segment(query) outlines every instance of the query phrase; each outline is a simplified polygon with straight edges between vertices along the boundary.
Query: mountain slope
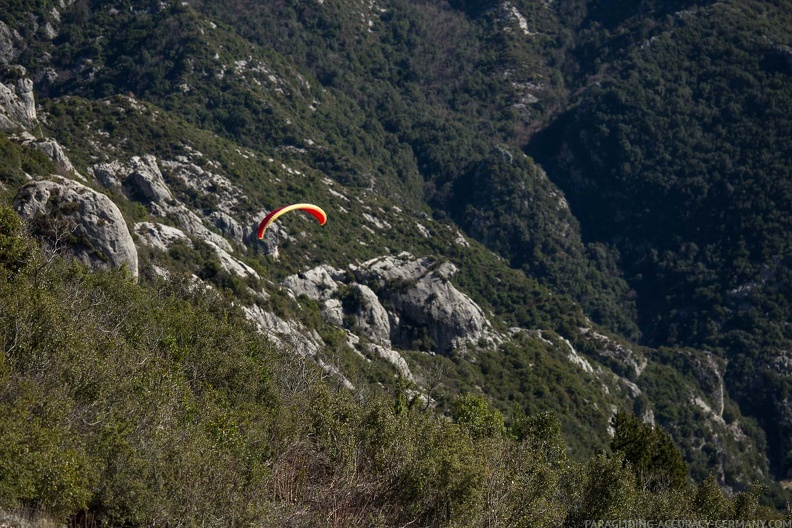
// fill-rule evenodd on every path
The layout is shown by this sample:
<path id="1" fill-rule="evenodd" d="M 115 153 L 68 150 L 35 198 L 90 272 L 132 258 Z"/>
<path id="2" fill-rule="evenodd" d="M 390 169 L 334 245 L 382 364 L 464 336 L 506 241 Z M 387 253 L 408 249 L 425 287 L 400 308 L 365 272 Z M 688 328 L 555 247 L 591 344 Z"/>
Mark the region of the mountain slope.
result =
<path id="1" fill-rule="evenodd" d="M 18 207 L 43 183 L 26 181 L 58 173 L 87 185 L 46 184 L 65 197 L 67 188 L 112 197 L 134 242 L 141 283 L 147 287 L 163 277 L 189 276 L 230 294 L 249 319 L 280 348 L 312 359 L 347 388 L 379 387 L 448 413 L 458 392 L 481 393 L 514 424 L 525 414 L 555 410 L 572 456 L 580 461 L 609 446 L 613 412 L 628 409 L 672 432 L 698 482 L 712 472 L 726 489 L 743 490 L 755 478 L 774 485 L 772 501 L 781 508 L 784 495 L 770 477 L 770 466 L 783 478 L 783 421 L 770 422 L 784 411 L 784 377 L 740 378 L 754 358 L 763 374 L 777 368 L 774 347 L 762 358 L 712 340 L 662 338 L 648 306 L 669 295 L 657 313 L 675 308 L 690 295 L 712 299 L 702 288 L 671 294 L 669 277 L 691 277 L 685 266 L 665 265 L 639 277 L 634 247 L 651 255 L 665 243 L 636 199 L 668 198 L 655 190 L 610 185 L 604 171 L 619 167 L 622 143 L 608 150 L 588 141 L 618 120 L 634 125 L 666 116 L 639 106 L 623 115 L 607 104 L 622 89 L 632 96 L 651 89 L 625 73 L 662 42 L 639 48 L 641 31 L 683 31 L 685 16 L 649 9 L 641 26 L 629 8 L 605 25 L 598 3 L 571 2 L 538 6 L 525 2 L 478 4 L 310 2 L 248 4 L 87 2 L 59 3 L 43 1 L 17 6 L 34 14 L 4 18 L 4 107 L 10 117 L 2 135 L 4 197 Z M 79 235 L 70 239 L 77 254 L 101 265 L 115 249 L 88 236 L 79 201 L 64 203 L 44 203 L 56 223 L 49 227 L 42 216 L 29 218 L 37 235 L 55 246 L 66 227 Z M 251 235 L 264 212 L 282 204 L 304 201 L 321 204 L 331 217 L 323 228 L 297 215 L 284 217 L 263 243 Z M 787 266 L 782 259 L 766 274 L 750 259 L 740 280 L 755 277 L 783 296 Z M 708 275 L 721 291 L 756 292 L 752 282 L 724 283 L 718 267 Z M 740 379 L 773 381 L 758 398 L 746 398 Z M 760 206 L 778 229 L 786 230 L 783 209 Z M 588 79 L 597 63 L 616 72 L 606 79 Z M 784 303 L 776 298 L 771 326 L 784 319 Z M 582 53 L 599 37 L 602 58 Z M 668 58 L 668 70 L 687 56 L 685 48 Z M 783 49 L 769 62 L 783 74 Z M 679 318 L 705 328 L 714 319 Z M 756 410 L 767 400 L 777 403 L 771 414 Z M 567 97 L 576 105 L 556 118 Z M 650 348 L 633 343 L 643 331 Z M 541 165 L 518 149 L 530 137 L 527 150 Z M 714 225 L 704 238 L 727 232 Z M 670 228 L 688 225 L 669 216 Z M 764 429 L 743 413 L 759 417 Z M 775 152 L 782 168 L 785 152 Z"/>
<path id="2" fill-rule="evenodd" d="M 656 19 L 644 42 L 625 51 L 576 104 L 533 141 L 528 150 L 544 163 L 553 179 L 563 188 L 583 228 L 584 238 L 617 247 L 628 284 L 635 288 L 641 330 L 646 344 L 694 346 L 714 350 L 729 361 L 727 380 L 730 392 L 746 411 L 758 417 L 768 431 L 776 473 L 782 477 L 789 470 L 790 426 L 788 411 L 789 377 L 780 365 L 792 342 L 789 270 L 792 191 L 790 187 L 789 110 L 789 35 L 781 21 L 789 15 L 771 3 L 723 3 L 679 11 L 661 21 Z M 612 43 L 600 51 L 607 56 Z"/>

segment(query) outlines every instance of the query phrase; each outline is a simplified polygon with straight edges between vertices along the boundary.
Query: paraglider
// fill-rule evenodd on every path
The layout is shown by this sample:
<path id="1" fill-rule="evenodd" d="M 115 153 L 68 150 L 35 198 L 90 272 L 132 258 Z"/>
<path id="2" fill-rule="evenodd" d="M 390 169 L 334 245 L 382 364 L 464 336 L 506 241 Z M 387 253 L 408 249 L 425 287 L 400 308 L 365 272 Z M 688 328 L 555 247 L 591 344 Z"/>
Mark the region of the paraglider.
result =
<path id="1" fill-rule="evenodd" d="M 285 213 L 295 210 L 302 210 L 312 215 L 319 221 L 320 225 L 324 225 L 327 220 L 327 214 L 319 207 L 313 204 L 301 203 L 285 206 L 271 211 L 261 222 L 258 229 L 258 239 L 263 239 L 265 231 L 272 222 Z"/>

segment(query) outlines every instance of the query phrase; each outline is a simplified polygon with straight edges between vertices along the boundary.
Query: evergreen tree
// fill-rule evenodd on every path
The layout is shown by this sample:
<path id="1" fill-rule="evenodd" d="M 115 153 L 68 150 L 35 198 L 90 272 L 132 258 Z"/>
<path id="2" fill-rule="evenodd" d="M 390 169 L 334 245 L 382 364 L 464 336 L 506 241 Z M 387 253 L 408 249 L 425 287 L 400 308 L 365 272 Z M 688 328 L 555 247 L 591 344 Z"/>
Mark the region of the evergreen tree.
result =
<path id="1" fill-rule="evenodd" d="M 654 492 L 672 489 L 679 490 L 685 486 L 688 470 L 679 450 L 675 446 L 669 434 L 656 426 L 651 426 L 643 422 L 635 415 L 618 412 L 613 420 L 615 431 L 611 444 L 611 448 L 614 452 L 623 454 L 625 462 L 631 466 L 639 482 L 644 488 Z"/>

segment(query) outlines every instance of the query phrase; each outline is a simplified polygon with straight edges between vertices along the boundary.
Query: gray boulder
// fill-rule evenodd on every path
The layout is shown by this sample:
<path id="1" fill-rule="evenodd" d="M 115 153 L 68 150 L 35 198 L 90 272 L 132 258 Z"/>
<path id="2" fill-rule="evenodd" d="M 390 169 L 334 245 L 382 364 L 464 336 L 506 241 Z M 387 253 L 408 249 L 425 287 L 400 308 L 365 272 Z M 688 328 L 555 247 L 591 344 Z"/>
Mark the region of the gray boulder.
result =
<path id="1" fill-rule="evenodd" d="M 205 240 L 206 244 L 207 244 L 214 249 L 220 261 L 220 264 L 223 270 L 231 274 L 234 274 L 244 278 L 249 277 L 259 279 L 260 277 L 254 269 L 233 257 L 226 251 L 211 240 Z"/>
<path id="2" fill-rule="evenodd" d="M 15 84 L 6 85 L 0 82 L 0 132 L 12 132 L 33 129 L 37 123 L 37 118 L 33 93 L 33 84 L 31 80 L 26 78 L 19 78 Z"/>
<path id="3" fill-rule="evenodd" d="M 463 347 L 466 342 L 476 341 L 491 334 L 491 325 L 478 305 L 452 285 L 449 279 L 457 270 L 450 262 L 437 266 L 429 259 L 417 259 L 408 253 L 402 253 L 396 257 L 388 256 L 370 260 L 352 271 L 359 280 L 374 281 L 382 285 L 383 302 L 393 307 L 393 320 L 396 324 L 391 325 L 391 341 L 406 348 L 411 347 L 417 329 L 427 332 L 434 343 L 436 353 L 446 353 L 454 348 Z"/>
<path id="4" fill-rule="evenodd" d="M 46 39 L 53 40 L 58 35 L 58 31 L 48 20 L 43 27 L 43 33 Z"/>
<path id="5" fill-rule="evenodd" d="M 64 237 L 64 242 L 72 242 L 63 249 L 77 259 L 87 264 L 99 266 L 127 267 L 133 276 L 138 276 L 138 262 L 137 251 L 124 219 L 118 207 L 106 196 L 75 181 L 53 175 L 49 180 L 35 180 L 23 186 L 19 191 L 14 202 L 14 208 L 23 218 L 35 223 L 50 234 L 72 235 Z M 45 242 L 52 244 L 53 238 L 45 236 Z"/>
<path id="6" fill-rule="evenodd" d="M 211 195 L 216 204 L 216 209 L 230 215 L 237 205 L 247 200 L 246 195 L 225 176 L 219 173 L 212 172 L 212 170 L 221 168 L 216 163 L 208 162 L 202 167 L 194 162 L 204 157 L 200 152 L 186 148 L 190 156 L 178 156 L 173 160 L 160 160 L 161 169 L 169 171 L 170 176 L 198 195 Z"/>
<path id="7" fill-rule="evenodd" d="M 437 352 L 444 353 L 455 347 L 460 346 L 463 341 L 475 341 L 488 330 L 489 324 L 482 310 L 468 297 L 457 290 L 450 282 L 437 276 L 432 272 L 419 279 L 415 286 L 404 292 L 393 295 L 392 301 L 402 323 L 409 322 L 414 326 L 428 328 L 431 337 L 436 344 Z"/>
<path id="8" fill-rule="evenodd" d="M 294 321 L 287 321 L 255 305 L 242 307 L 246 314 L 247 318 L 255 324 L 260 332 L 266 335 L 268 339 L 282 349 L 289 350 L 303 357 L 312 357 L 324 371 L 337 378 L 342 385 L 349 390 L 355 390 L 354 385 L 333 365 L 327 363 L 317 356 L 318 352 L 326 346 L 320 336 L 314 331 L 310 331 L 298 322 Z M 304 383 L 305 378 L 292 380 L 284 380 L 284 383 L 295 387 Z M 299 369 L 295 369 L 294 374 L 300 375 Z"/>
<path id="9" fill-rule="evenodd" d="M 16 91 L 20 99 L 23 103 L 24 111 L 24 121 L 34 126 L 37 122 L 37 116 L 33 88 L 33 81 L 28 78 L 19 78 L 16 83 Z"/>
<path id="10" fill-rule="evenodd" d="M 599 333 L 591 328 L 579 328 L 580 332 L 588 338 L 596 343 L 596 349 L 601 361 L 612 369 L 616 373 L 622 376 L 626 376 L 633 379 L 637 379 L 641 375 L 647 364 L 647 359 L 641 352 L 628 347 L 609 337 Z"/>
<path id="11" fill-rule="evenodd" d="M 141 222 L 134 225 L 134 231 L 138 236 L 143 245 L 155 248 L 161 251 L 166 252 L 173 243 L 180 241 L 184 241 L 191 245 L 193 245 L 189 238 L 184 232 L 177 228 L 167 225 L 149 222 Z"/>
<path id="12" fill-rule="evenodd" d="M 726 368 L 726 360 L 708 351 L 689 349 L 675 350 L 675 355 L 680 361 L 679 370 L 684 373 L 693 375 L 697 381 L 699 386 L 707 399 L 707 404 L 719 419 L 723 416 L 725 394 L 724 379 Z"/>
<path id="13" fill-rule="evenodd" d="M 165 205 L 153 204 L 152 212 L 162 217 L 170 216 L 174 218 L 186 233 L 197 239 L 203 240 L 213 243 L 227 253 L 234 252 L 230 243 L 220 235 L 208 229 L 204 224 L 201 218 L 184 204 L 179 203 L 176 205 Z"/>
<path id="14" fill-rule="evenodd" d="M 325 301 L 322 313 L 326 322 L 340 326 L 354 321 L 355 330 L 359 335 L 380 346 L 390 348 L 391 342 L 402 348 L 413 348 L 414 341 L 427 334 L 434 344 L 434 352 L 446 353 L 455 348 L 462 348 L 483 338 L 490 343 L 498 340 L 482 310 L 468 297 L 455 288 L 449 280 L 458 269 L 448 262 L 437 265 L 429 258 L 418 259 L 406 252 L 396 256 L 377 257 L 357 266 L 352 265 L 346 273 L 328 266 L 321 266 L 288 278 L 282 283 L 296 295 L 303 294 L 315 300 Z M 337 299 L 338 283 L 347 284 L 350 288 L 343 303 Z"/>
<path id="15" fill-rule="evenodd" d="M 104 186 L 109 189 L 120 190 L 122 185 L 122 181 L 126 178 L 127 170 L 117 159 L 110 162 L 97 164 L 89 168 L 88 171 L 98 181 Z"/>
<path id="16" fill-rule="evenodd" d="M 414 378 L 405 359 L 396 351 L 390 348 L 374 344 L 367 344 L 366 350 L 394 366 L 402 377 L 410 381 L 414 381 Z"/>
<path id="17" fill-rule="evenodd" d="M 427 258 L 417 259 L 407 252 L 403 252 L 397 256 L 388 256 L 378 257 L 365 262 L 358 267 L 350 266 L 358 282 L 367 283 L 376 281 L 381 283 L 388 282 L 407 282 L 414 281 L 427 273 L 432 265 L 432 261 Z"/>
<path id="18" fill-rule="evenodd" d="M 349 334 L 348 344 L 364 358 L 383 360 L 393 365 L 403 378 L 414 380 L 408 364 L 396 348 L 413 349 L 416 338 L 425 344 L 427 335 L 434 344 L 431 352 L 444 353 L 464 349 L 471 342 L 480 343 L 483 338 L 489 345 L 502 341 L 501 336 L 494 332 L 481 309 L 468 297 L 456 289 L 449 281 L 458 268 L 448 262 L 438 265 L 428 258 L 418 259 L 407 253 L 376 258 L 359 265 L 353 265 L 346 271 L 323 265 L 287 278 L 281 283 L 296 296 L 303 295 L 320 302 L 322 319 L 328 324 L 344 328 Z"/>
<path id="19" fill-rule="evenodd" d="M 55 139 L 47 138 L 42 140 L 30 142 L 26 144 L 44 153 L 53 160 L 58 171 L 64 175 L 74 175 L 84 182 L 84 177 L 76 171 L 70 160 L 61 146 Z"/>
<path id="20" fill-rule="evenodd" d="M 790 356 L 788 351 L 783 351 L 775 356 L 769 364 L 771 368 L 777 372 L 777 373 L 787 377 L 792 378 L 792 358 Z"/>
<path id="21" fill-rule="evenodd" d="M 227 253 L 234 252 L 231 244 L 222 236 L 208 229 L 202 219 L 185 205 L 174 199 L 165 181 L 155 156 L 150 155 L 132 157 L 128 166 L 118 161 L 96 164 L 89 169 L 93 176 L 107 188 L 121 190 L 131 199 L 142 201 L 147 205 L 152 214 L 162 217 L 172 217 L 187 234 L 197 239 L 205 240 L 214 244 Z"/>
<path id="22" fill-rule="evenodd" d="M 135 223 L 134 230 L 142 244 L 165 252 L 175 243 L 179 241 L 185 241 L 192 247 L 192 242 L 187 234 L 175 227 L 149 222 Z M 206 244 L 213 248 L 219 259 L 221 268 L 227 272 L 244 278 L 249 277 L 260 278 L 257 272 L 249 266 L 236 259 L 216 244 L 210 240 L 205 240 Z"/>
<path id="23" fill-rule="evenodd" d="M 215 211 L 209 215 L 209 219 L 218 230 L 227 238 L 234 240 L 240 247 L 244 247 L 244 231 L 241 225 L 232 217 L 228 214 L 221 211 Z"/>
<path id="24" fill-rule="evenodd" d="M 136 156 L 131 159 L 131 164 L 132 170 L 125 182 L 132 187 L 133 193 L 141 195 L 148 201 L 160 203 L 166 203 L 173 198 L 165 182 L 154 156 L 150 155 L 146 155 L 142 157 Z"/>
<path id="25" fill-rule="evenodd" d="M 380 302 L 377 296 L 368 286 L 360 284 L 354 284 L 352 294 L 357 302 L 357 309 L 354 315 L 358 329 L 358 333 L 377 344 L 389 347 L 391 331 L 388 314 Z"/>
<path id="26" fill-rule="evenodd" d="M 293 320 L 285 320 L 270 312 L 265 311 L 256 304 L 242 307 L 248 319 L 256 325 L 259 331 L 267 335 L 272 342 L 282 347 L 292 350 L 302 356 L 308 356 L 315 357 L 320 350 L 324 347 L 324 343 L 315 332 L 311 332 L 300 323 Z"/>
<path id="27" fill-rule="evenodd" d="M 293 292 L 295 296 L 304 295 L 314 300 L 325 300 L 330 299 L 337 290 L 338 285 L 334 279 L 341 272 L 327 265 L 321 265 L 308 271 L 287 277 L 282 284 Z"/>
<path id="28" fill-rule="evenodd" d="M 276 260 L 279 260 L 279 244 L 281 240 L 287 240 L 291 239 L 287 229 L 283 227 L 280 223 L 275 222 L 268 227 L 262 240 L 258 239 L 257 233 L 260 221 L 267 215 L 268 211 L 263 211 L 253 216 L 254 222 L 248 224 L 244 229 L 244 239 L 252 244 L 256 244 L 262 247 L 265 254 Z"/>
<path id="29" fill-rule="evenodd" d="M 344 321 L 344 314 L 341 301 L 337 299 L 327 299 L 322 306 L 321 313 L 323 320 L 327 323 L 339 327 L 343 327 Z"/>
<path id="30" fill-rule="evenodd" d="M 5 65 L 13 62 L 19 54 L 20 51 L 16 48 L 16 44 L 22 40 L 22 38 L 15 29 L 13 31 L 4 23 L 0 20 L 0 65 Z"/>

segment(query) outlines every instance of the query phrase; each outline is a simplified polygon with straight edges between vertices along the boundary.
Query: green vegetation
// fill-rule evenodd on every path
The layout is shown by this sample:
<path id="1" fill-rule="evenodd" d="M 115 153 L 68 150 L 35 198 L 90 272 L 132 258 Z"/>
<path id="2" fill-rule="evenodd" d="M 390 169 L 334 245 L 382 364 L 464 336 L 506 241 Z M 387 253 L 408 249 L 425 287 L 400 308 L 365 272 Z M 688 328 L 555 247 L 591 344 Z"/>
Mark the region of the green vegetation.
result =
<path id="1" fill-rule="evenodd" d="M 4 135 L 0 135 L 0 181 L 16 187 L 22 184 L 25 180 L 25 174 L 50 174 L 55 172 L 52 161 L 43 153 L 31 147 L 20 146 L 11 141 Z M 0 191 L 6 190 L 0 187 Z"/>
<path id="2" fill-rule="evenodd" d="M 727 499 L 709 480 L 683 494 L 675 488 L 644 488 L 621 459 L 598 455 L 583 465 L 568 459 L 558 420 L 549 413 L 523 418 L 507 430 L 500 412 L 490 409 L 483 397 L 464 395 L 456 400 L 453 421 L 416 405 L 394 405 L 394 396 L 366 389 L 357 396 L 339 387 L 309 360 L 271 346 L 221 293 L 193 286 L 188 279 L 136 283 L 120 271 L 91 271 L 35 249 L 20 235 L 18 219 L 4 207 L 0 232 L 4 235 L 0 264 L 0 340 L 3 344 L 0 393 L 0 507 L 10 511 L 22 507 L 44 510 L 53 519 L 128 526 L 174 523 L 193 525 L 296 525 L 375 526 L 477 526 L 506 522 L 522 526 L 551 526 L 600 518 L 779 518 L 758 504 L 759 488 Z M 634 429 L 631 445 L 655 447 L 654 436 Z M 673 461 L 680 455 L 662 444 Z"/>
<path id="3" fill-rule="evenodd" d="M 11 85 L 24 75 L 34 80 L 40 126 L 32 133 L 56 138 L 89 184 L 92 165 L 153 154 L 174 197 L 204 218 L 219 209 L 222 192 L 215 184 L 202 189 L 179 173 L 186 165 L 224 178 L 240 192 L 227 209 L 248 230 L 261 212 L 286 202 L 309 201 L 325 205 L 333 220 L 320 230 L 307 230 L 300 216 L 285 218 L 279 261 L 254 244 L 236 253 L 262 277 L 243 279 L 225 271 L 212 247 L 200 242 L 175 244 L 167 254 L 139 246 L 142 275 L 139 286 L 113 274 L 95 275 L 34 252 L 10 212 L 0 215 L 0 239 L 9 305 L 21 309 L 13 324 L 60 325 L 39 366 L 18 372 L 16 354 L 0 370 L 23 378 L 57 363 L 52 384 L 2 384 L 9 434 L 0 463 L 9 463 L 7 495 L 20 504 L 37 503 L 63 515 L 81 510 L 104 519 L 135 524 L 164 519 L 207 520 L 210 510 L 234 512 L 228 523 L 296 516 L 293 498 L 324 523 L 343 508 L 360 524 L 399 523 L 482 523 L 486 511 L 499 511 L 488 523 L 573 524 L 595 514 L 743 516 L 756 496 L 781 510 L 788 499 L 779 484 L 792 468 L 789 352 L 792 342 L 792 161 L 791 16 L 787 5 L 773 0 L 694 0 L 424 1 L 126 1 L 7 0 L 0 18 L 11 30 L 12 66 L 0 68 L 0 81 Z M 436 420 L 388 364 L 369 362 L 347 346 L 344 332 L 323 322 L 316 302 L 290 298 L 273 284 L 319 263 L 339 267 L 402 251 L 452 262 L 460 269 L 452 283 L 478 303 L 508 343 L 476 346 L 445 358 L 428 354 L 435 346 L 426 328 L 414 328 L 402 353 L 449 422 Z M 291 367 L 224 302 L 256 304 L 317 332 L 329 347 L 318 354 L 367 394 L 363 405 L 327 388 L 315 373 L 294 402 L 277 388 Z M 0 193 L 7 204 L 27 178 L 57 172 L 53 161 L 18 137 L 0 135 Z M 671 435 L 698 487 L 694 500 L 678 489 L 644 489 L 658 448 L 665 463 L 677 464 L 662 429 Z M 394 473 L 382 484 L 386 463 L 358 466 L 375 444 L 344 428 L 364 424 L 368 412 L 380 412 Z M 317 447 L 303 417 L 326 392 L 345 418 L 328 426 L 334 441 Z M 655 418 L 660 428 L 648 433 L 635 421 L 622 454 L 607 458 L 614 410 Z M 119 206 L 128 222 L 180 223 L 118 188 L 102 188 Z M 143 385 L 172 388 L 167 404 L 126 398 L 139 362 Z M 201 297 L 183 282 L 158 286 L 152 263 L 180 278 L 194 274 L 221 293 Z M 193 454 L 214 445 L 218 422 L 236 431 L 230 444 L 218 443 L 218 467 L 204 467 Z M 226 383 L 269 391 L 241 412 L 222 387 Z M 536 467 L 536 428 L 564 445 Z M 130 323 L 92 307 L 97 295 L 125 308 Z M 84 397 L 73 380 L 103 372 L 109 377 Z M 97 371 L 109 347 L 119 347 L 119 366 Z M 265 507 L 234 487 L 242 483 L 270 498 Z M 482 506 L 494 491 L 512 494 L 515 502 Z M 623 348 L 648 361 L 640 369 L 617 355 Z M 714 482 L 745 494 L 738 500 L 724 499 Z M 594 374 L 572 363 L 568 350 L 594 365 Z M 188 322 L 210 327 L 202 338 L 184 329 Z M 279 440 L 262 460 L 254 453 L 273 438 Z M 185 481 L 207 473 L 206 481 L 187 491 Z M 237 370 L 269 376 L 260 386 Z M 765 494 L 747 487 L 755 478 L 770 488 Z M 229 354 L 227 363 L 213 363 L 212 350 Z M 229 343 L 243 333 L 248 353 Z M 90 301 L 72 300 L 79 283 Z M 103 418 L 95 410 L 117 408 L 119 414 Z M 199 506 L 198 494 L 221 501 Z M 283 474 L 295 476 L 290 485 L 279 489 Z M 211 380 L 211 392 L 191 379 Z M 605 335 L 609 348 L 590 336 Z"/>
<path id="4" fill-rule="evenodd" d="M 171 3 L 164 7 L 153 1 L 146 9 L 89 9 L 81 7 L 66 11 L 53 60 L 64 69 L 77 61 L 85 66 L 46 88 L 48 96 L 79 95 L 89 100 L 120 94 L 151 102 L 204 130 L 211 131 L 239 145 L 286 162 L 303 164 L 345 185 L 390 197 L 406 210 L 421 207 L 426 202 L 448 215 L 469 233 L 547 285 L 576 299 L 594 321 L 633 337 L 638 336 L 633 297 L 614 262 L 614 253 L 601 244 L 588 248 L 581 243 L 578 224 L 553 195 L 553 187 L 538 168 L 513 149 L 517 135 L 514 113 L 510 109 L 516 90 L 498 79 L 499 71 L 520 63 L 519 74 L 552 77 L 543 59 L 548 41 L 526 47 L 490 35 L 499 22 L 489 15 L 475 24 L 450 6 L 419 4 L 398 0 L 382 12 L 369 12 L 373 25 L 363 24 L 352 8 L 309 3 L 253 5 L 237 1 L 222 5 L 211 2 Z M 161 140 L 170 134 L 148 122 L 133 143 L 142 153 L 168 148 Z M 69 141 L 91 118 L 87 117 L 60 129 Z M 132 130 L 102 119 L 102 130 L 130 136 Z M 552 80 L 544 104 L 556 106 L 560 81 Z M 541 27 L 553 28 L 552 17 L 529 7 Z M 488 195 L 475 197 L 470 190 L 497 181 Z M 250 201 L 259 202 L 260 193 L 255 189 Z M 248 175 L 259 189 L 262 179 Z M 288 190 L 307 190 L 303 183 Z M 511 201 L 500 199 L 514 193 Z"/>
<path id="5" fill-rule="evenodd" d="M 583 34 L 577 52 L 597 79 L 566 113 L 535 138 L 529 149 L 564 190 L 583 229 L 584 239 L 616 248 L 627 280 L 637 293 L 638 321 L 645 343 L 654 346 L 689 346 L 713 350 L 730 362 L 726 373 L 729 392 L 745 413 L 758 419 L 767 433 L 773 469 L 779 477 L 787 474 L 792 460 L 792 421 L 780 419 L 791 389 L 789 378 L 770 366 L 792 345 L 792 313 L 790 276 L 792 215 L 792 152 L 786 139 L 792 134 L 789 47 L 789 13 L 774 2 L 721 2 L 669 13 L 624 13 L 626 21 L 610 20 L 614 33 L 597 32 L 594 20 Z"/>
<path id="6" fill-rule="evenodd" d="M 636 475 L 640 486 L 652 490 L 663 489 L 670 489 L 679 490 L 684 488 L 687 478 L 688 470 L 679 452 L 674 445 L 670 435 L 658 428 L 654 428 L 644 423 L 636 417 L 618 412 L 614 417 L 614 436 L 611 443 L 611 448 L 614 452 L 623 454 L 625 462 L 630 464 Z"/>

